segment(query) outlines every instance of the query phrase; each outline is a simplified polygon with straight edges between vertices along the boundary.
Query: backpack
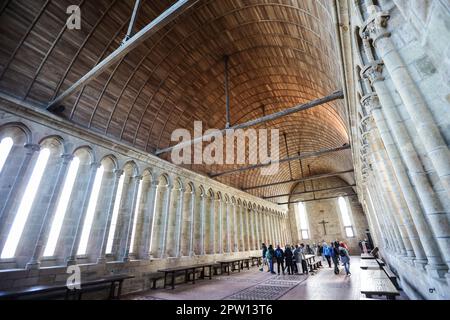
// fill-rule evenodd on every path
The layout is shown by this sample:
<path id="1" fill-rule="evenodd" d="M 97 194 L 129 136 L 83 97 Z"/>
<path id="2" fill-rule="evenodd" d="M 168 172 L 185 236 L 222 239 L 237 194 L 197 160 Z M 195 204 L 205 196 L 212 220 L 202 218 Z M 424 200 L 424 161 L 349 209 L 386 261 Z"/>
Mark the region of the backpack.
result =
<path id="1" fill-rule="evenodd" d="M 339 254 L 341 257 L 345 257 L 346 256 L 345 251 L 346 250 L 339 250 Z"/>
<path id="2" fill-rule="evenodd" d="M 283 255 L 281 250 L 277 250 L 276 249 L 275 254 L 277 258 L 282 258 Z"/>

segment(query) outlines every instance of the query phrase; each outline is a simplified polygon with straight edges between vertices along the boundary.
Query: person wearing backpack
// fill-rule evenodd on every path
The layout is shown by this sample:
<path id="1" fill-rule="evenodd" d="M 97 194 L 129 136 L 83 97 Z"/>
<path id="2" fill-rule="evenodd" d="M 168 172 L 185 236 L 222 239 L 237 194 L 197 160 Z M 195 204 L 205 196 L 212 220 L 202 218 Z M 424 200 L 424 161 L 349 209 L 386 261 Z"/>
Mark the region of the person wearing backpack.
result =
<path id="1" fill-rule="evenodd" d="M 277 264 L 277 271 L 279 276 L 280 274 L 280 267 L 283 274 L 285 274 L 284 269 L 284 253 L 282 249 L 281 250 L 280 245 L 277 245 L 277 249 L 275 251 L 275 256 Z"/>
<path id="2" fill-rule="evenodd" d="M 262 251 L 262 264 L 259 270 L 262 271 L 264 271 L 264 266 L 267 265 L 268 265 L 266 257 L 267 249 L 267 245 L 266 247 L 265 243 L 262 243 L 261 249 Z M 269 265 L 268 267 L 268 271 L 270 271 Z"/>
<path id="3" fill-rule="evenodd" d="M 271 274 L 275 274 L 274 270 L 273 265 L 274 260 L 275 252 L 272 245 L 269 245 L 269 246 L 266 253 L 266 258 L 267 262 L 269 265 L 269 269 L 271 273 Z"/>
<path id="4" fill-rule="evenodd" d="M 330 245 L 330 255 L 334 265 L 334 272 L 335 274 L 339 274 L 339 253 L 338 246 L 336 246 L 336 243 L 331 242 Z"/>
<path id="5" fill-rule="evenodd" d="M 350 270 L 350 257 L 348 251 L 345 247 L 343 243 L 341 242 L 339 246 L 339 253 L 340 259 L 345 269 L 347 277 L 351 275 Z"/>
<path id="6" fill-rule="evenodd" d="M 293 274 L 293 253 L 289 245 L 286 245 L 284 253 L 286 265 L 286 269 L 287 269 L 289 275 Z"/>
<path id="7" fill-rule="evenodd" d="M 331 267 L 331 247 L 328 246 L 326 242 L 324 242 L 322 246 L 323 250 L 323 255 L 328 263 L 330 269 Z"/>

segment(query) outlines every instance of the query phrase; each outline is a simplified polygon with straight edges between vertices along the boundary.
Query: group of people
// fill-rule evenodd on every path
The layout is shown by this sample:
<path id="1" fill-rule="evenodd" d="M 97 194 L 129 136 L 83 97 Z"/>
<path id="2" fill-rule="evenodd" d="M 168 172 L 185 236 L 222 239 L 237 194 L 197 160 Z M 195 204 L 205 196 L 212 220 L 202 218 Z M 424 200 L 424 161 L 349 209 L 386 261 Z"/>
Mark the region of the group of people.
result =
<path id="1" fill-rule="evenodd" d="M 261 248 L 262 252 L 263 264 L 260 269 L 260 271 L 264 271 L 264 266 L 267 266 L 267 271 L 279 275 L 286 272 L 290 275 L 293 274 L 299 274 L 301 269 L 303 274 L 308 274 L 308 266 L 305 257 L 306 255 L 311 254 L 321 256 L 327 261 L 330 268 L 332 268 L 331 262 L 333 262 L 335 274 L 339 274 L 339 262 L 343 265 L 347 276 L 351 276 L 350 269 L 350 257 L 348 248 L 345 242 L 333 241 L 329 243 L 324 242 L 318 246 L 313 246 L 302 244 L 293 246 L 289 245 L 285 246 L 284 251 L 278 244 L 275 250 L 273 245 L 266 246 L 266 243 L 262 243 Z M 275 262 L 277 266 L 277 272 L 275 272 Z"/>

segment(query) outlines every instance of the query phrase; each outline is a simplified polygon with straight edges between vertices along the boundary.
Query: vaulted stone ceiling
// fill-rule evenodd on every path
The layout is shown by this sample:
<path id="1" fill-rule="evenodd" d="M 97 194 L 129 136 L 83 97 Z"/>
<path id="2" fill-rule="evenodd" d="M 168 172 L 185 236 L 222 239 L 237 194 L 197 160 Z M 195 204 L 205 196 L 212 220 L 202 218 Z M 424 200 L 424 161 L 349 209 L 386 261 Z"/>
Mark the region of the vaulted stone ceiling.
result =
<path id="1" fill-rule="evenodd" d="M 202 0 L 81 90 L 64 101 L 65 110 L 59 115 L 75 123 L 151 153 L 174 144 L 169 138 L 175 128 L 193 129 L 193 120 L 203 121 L 204 128 L 225 128 L 224 55 L 229 55 L 231 125 L 240 123 L 327 95 L 342 88 L 338 49 L 332 15 L 332 0 Z M 0 8 L 0 91 L 45 108 L 47 104 L 118 47 L 126 34 L 134 4 L 134 0 L 52 0 L 2 0 Z M 349 141 L 345 107 L 343 101 L 337 101 L 261 125 L 255 128 L 276 128 L 286 135 L 287 149 L 282 135 L 280 141 L 280 157 L 294 156 L 299 152 L 309 152 L 341 146 Z M 347 150 L 303 161 L 301 169 L 299 161 L 281 164 L 278 174 L 271 176 L 262 176 L 258 169 L 216 178 L 224 183 L 240 188 L 299 178 L 305 176 L 352 169 L 351 152 Z M 139 30 L 170 6 L 173 2 L 143 0 L 135 30 Z M 82 14 L 82 30 L 68 30 L 65 25 L 67 19 L 66 8 L 73 4 L 79 4 Z M 294 182 L 266 188 L 251 190 L 257 197 L 289 193 L 295 186 Z M 187 167 L 201 173 L 217 172 L 237 167 L 237 165 L 193 165 Z M 349 183 L 354 183 L 352 174 L 342 176 Z M 170 161 L 170 157 L 166 154 L 161 157 Z"/>

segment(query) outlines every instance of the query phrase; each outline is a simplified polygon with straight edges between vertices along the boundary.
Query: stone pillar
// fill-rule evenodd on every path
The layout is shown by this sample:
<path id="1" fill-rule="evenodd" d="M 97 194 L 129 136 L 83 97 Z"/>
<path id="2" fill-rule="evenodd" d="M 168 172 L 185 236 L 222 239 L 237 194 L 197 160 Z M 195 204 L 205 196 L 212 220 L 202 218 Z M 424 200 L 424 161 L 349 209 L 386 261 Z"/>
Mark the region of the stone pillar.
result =
<path id="1" fill-rule="evenodd" d="M 140 255 L 142 258 L 147 260 L 151 258 L 150 249 L 151 251 L 150 244 L 150 240 L 153 224 L 154 215 L 155 209 L 156 194 L 158 183 L 157 181 L 151 181 L 150 188 L 147 203 L 147 207 L 150 209 L 145 211 L 146 213 L 144 217 L 142 230 L 142 242 Z"/>
<path id="2" fill-rule="evenodd" d="M 218 210 L 218 230 L 218 238 L 216 242 L 218 242 L 218 253 L 222 254 L 224 253 L 223 242 L 223 214 L 222 199 L 218 199 L 216 200 L 218 204 L 217 206 Z"/>
<path id="3" fill-rule="evenodd" d="M 81 239 L 82 231 L 83 226 L 91 194 L 97 171 L 97 169 L 102 165 L 98 162 L 94 162 L 91 164 L 91 168 L 88 180 L 88 183 L 85 192 L 83 196 L 83 203 L 80 212 L 75 233 L 72 244 L 69 257 L 67 259 L 67 265 L 73 265 L 77 264 L 77 259 L 76 259 L 78 247 Z"/>
<path id="4" fill-rule="evenodd" d="M 448 196 L 450 197 L 450 151 L 445 140 L 442 136 L 440 130 L 434 121 L 433 116 L 418 88 L 411 76 L 406 65 L 397 50 L 386 28 L 389 14 L 385 12 L 380 12 L 379 8 L 371 5 L 368 9 L 370 15 L 365 23 L 365 27 L 362 30 L 363 37 L 369 37 L 373 40 L 374 46 L 379 56 L 384 63 L 395 87 L 401 98 L 422 143 L 433 165 Z"/>
<path id="5" fill-rule="evenodd" d="M 450 257 L 445 253 L 450 251 L 449 243 L 444 240 L 450 238 L 450 227 L 448 223 L 447 214 L 443 208 L 428 179 L 420 159 L 414 148 L 413 142 L 402 120 L 381 74 L 383 65 L 375 62 L 363 70 L 365 75 L 372 83 L 380 101 L 381 111 L 377 115 L 379 121 L 386 120 L 388 124 L 383 127 L 383 132 L 390 130 L 397 144 L 392 141 L 392 137 L 385 138 L 385 144 L 391 158 L 395 172 L 410 210 L 412 219 L 417 229 L 419 237 L 430 265 L 426 267 L 432 273 L 442 273 L 445 268 L 443 257 L 447 259 L 445 263 L 450 269 Z M 433 236 L 433 232 L 442 241 L 438 242 Z M 419 259 L 417 263 L 423 266 L 424 262 Z"/>
<path id="6" fill-rule="evenodd" d="M 216 252 L 216 241 L 217 239 L 215 230 L 216 228 L 215 205 L 215 199 L 213 194 L 211 198 L 210 196 L 210 225 L 209 223 L 210 241 L 209 245 L 210 247 L 210 252 L 208 253 L 215 254 Z"/>
<path id="7" fill-rule="evenodd" d="M 142 178 L 142 176 L 135 176 L 133 177 L 134 183 L 134 187 L 132 199 L 133 199 L 131 208 L 130 209 L 131 211 L 129 215 L 129 220 L 128 220 L 126 236 L 124 247 L 125 248 L 124 253 L 122 259 L 124 261 L 128 261 L 130 260 L 129 255 L 130 255 L 130 251 L 133 251 L 133 248 L 131 248 L 131 243 L 133 242 L 131 238 L 132 236 L 132 230 L 133 228 L 136 211 L 136 207 L 140 200 L 139 198 L 138 200 L 138 194 L 139 186 L 141 182 Z"/>
<path id="8" fill-rule="evenodd" d="M 179 194 L 179 198 L 173 200 L 178 202 L 178 204 L 176 212 L 176 233 L 175 240 L 176 238 L 175 246 L 176 244 L 175 253 L 175 257 L 179 257 L 181 256 L 181 252 L 182 230 L 182 221 L 184 206 L 184 196 L 185 190 L 184 188 L 180 188 L 178 194 Z"/>
<path id="9" fill-rule="evenodd" d="M 232 203 L 233 219 L 233 235 L 234 241 L 233 239 L 234 247 L 234 252 L 239 252 L 238 232 L 239 227 L 239 223 L 237 214 L 236 203 Z"/>
<path id="10" fill-rule="evenodd" d="M 196 199 L 195 195 L 196 195 L 194 190 L 192 190 L 191 194 L 190 219 L 190 225 L 189 232 L 190 230 L 189 239 L 189 251 L 188 255 L 191 257 L 195 255 L 194 248 L 194 237 L 195 215 Z"/>
<path id="11" fill-rule="evenodd" d="M 245 228 L 246 236 L 246 245 L 247 251 L 253 250 L 252 249 L 251 244 L 250 225 L 249 209 L 246 207 L 244 207 L 244 211 L 246 230 Z"/>
<path id="12" fill-rule="evenodd" d="M 69 154 L 64 154 L 66 155 L 62 155 L 62 160 L 53 190 L 45 213 L 43 218 L 38 237 L 31 259 L 26 265 L 26 269 L 38 269 L 40 265 L 39 259 L 40 259 L 43 253 L 49 234 L 54 216 L 55 216 L 59 198 L 60 198 L 60 194 L 64 184 L 68 169 L 68 166 L 73 159 L 73 155 Z"/>
<path id="13" fill-rule="evenodd" d="M 205 199 L 206 195 L 201 193 L 200 198 L 201 196 L 200 203 L 200 214 L 201 218 L 200 237 L 200 255 L 204 255 L 206 254 L 205 243 L 205 228 L 206 214 L 205 210 L 206 204 L 205 205 L 206 200 Z"/>
<path id="14" fill-rule="evenodd" d="M 171 199 L 173 188 L 174 187 L 170 184 L 166 186 L 165 199 L 164 203 L 162 221 L 163 221 L 162 226 L 162 235 L 160 241 L 160 256 L 161 258 L 165 258 L 167 257 L 166 248 L 167 242 L 168 228 L 168 224 L 170 209 Z"/>
<path id="15" fill-rule="evenodd" d="M 245 238 L 245 231 L 244 233 L 245 225 L 243 211 L 243 205 L 241 204 L 238 205 L 239 216 L 240 224 L 239 222 L 240 228 L 240 233 L 241 251 L 246 251 Z"/>
<path id="16" fill-rule="evenodd" d="M 16 175 L 12 186 L 8 194 L 4 205 L 0 212 L 0 226 L 4 226 L 6 219 L 7 215 L 11 210 L 15 201 L 17 201 L 23 193 L 32 174 L 32 170 L 28 170 L 29 167 L 35 153 L 41 151 L 41 146 L 38 144 L 25 144 L 24 147 L 27 151 L 21 165 L 19 170 Z"/>

